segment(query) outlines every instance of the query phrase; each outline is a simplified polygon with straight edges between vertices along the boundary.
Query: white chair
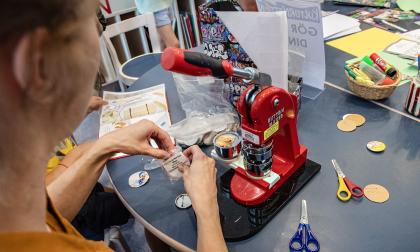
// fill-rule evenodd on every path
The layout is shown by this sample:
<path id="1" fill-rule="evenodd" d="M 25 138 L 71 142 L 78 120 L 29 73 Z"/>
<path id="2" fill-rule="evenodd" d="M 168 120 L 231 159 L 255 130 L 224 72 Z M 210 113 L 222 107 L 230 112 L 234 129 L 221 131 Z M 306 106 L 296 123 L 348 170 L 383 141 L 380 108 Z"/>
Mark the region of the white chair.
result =
<path id="1" fill-rule="evenodd" d="M 138 29 L 148 28 L 149 36 L 152 48 L 152 53 L 157 53 L 161 52 L 161 45 L 153 13 L 146 13 L 126 20 L 107 26 L 103 34 L 104 39 L 108 48 L 115 71 L 117 74 L 120 82 L 121 90 L 124 91 L 124 85 L 130 86 L 134 82 L 138 79 L 138 78 L 126 75 L 123 71 L 123 65 L 119 60 L 115 47 L 112 43 L 111 38 L 121 35 L 123 35 L 127 32 Z M 129 52 L 124 54 L 129 56 L 129 60 L 131 60 L 131 56 Z M 147 52 L 150 51 L 149 48 L 145 48 Z"/>

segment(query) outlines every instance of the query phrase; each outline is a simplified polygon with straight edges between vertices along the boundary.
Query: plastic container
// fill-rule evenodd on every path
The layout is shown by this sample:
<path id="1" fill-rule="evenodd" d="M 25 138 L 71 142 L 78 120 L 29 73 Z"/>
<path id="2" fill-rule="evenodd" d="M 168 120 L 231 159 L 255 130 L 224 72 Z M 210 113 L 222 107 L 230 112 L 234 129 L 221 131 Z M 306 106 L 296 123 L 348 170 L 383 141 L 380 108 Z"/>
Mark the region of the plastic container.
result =
<path id="1" fill-rule="evenodd" d="M 180 179 L 183 175 L 181 171 L 178 169 L 182 166 L 189 166 L 190 162 L 188 158 L 183 154 L 182 149 L 180 146 L 175 146 L 170 157 L 164 160 L 158 159 L 152 159 L 150 162 L 145 164 L 144 169 L 144 170 L 148 171 L 156 169 L 160 167 L 162 167 L 163 170 L 165 174 L 171 181 L 175 181 Z"/>
<path id="2" fill-rule="evenodd" d="M 369 65 L 364 61 L 361 61 L 359 65 L 359 69 L 363 72 L 376 84 L 382 83 L 386 77 L 386 75 L 382 72 L 379 71 L 373 67 Z"/>
<path id="3" fill-rule="evenodd" d="M 172 155 L 168 158 L 162 161 L 162 166 L 164 171 L 167 176 L 171 181 L 175 181 L 181 179 L 183 175 L 181 171 L 179 169 L 183 166 L 190 166 L 190 162 L 188 158 L 183 154 L 182 149 L 181 147 L 177 146 L 172 150 Z"/>

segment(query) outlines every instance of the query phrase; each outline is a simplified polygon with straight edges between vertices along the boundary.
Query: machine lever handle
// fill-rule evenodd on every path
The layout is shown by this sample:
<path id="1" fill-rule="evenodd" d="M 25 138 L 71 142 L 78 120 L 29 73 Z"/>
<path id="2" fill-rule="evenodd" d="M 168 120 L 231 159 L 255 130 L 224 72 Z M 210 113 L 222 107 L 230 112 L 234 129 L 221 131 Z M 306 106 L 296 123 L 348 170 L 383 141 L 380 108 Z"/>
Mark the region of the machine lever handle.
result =
<path id="1" fill-rule="evenodd" d="M 182 49 L 176 48 L 166 48 L 163 53 L 161 59 L 161 64 L 164 69 L 169 71 L 195 76 L 213 76 L 217 78 L 226 78 L 233 75 L 234 69 L 232 65 L 228 61 L 224 60 L 215 59 L 204 54 L 196 52 L 187 51 Z"/>

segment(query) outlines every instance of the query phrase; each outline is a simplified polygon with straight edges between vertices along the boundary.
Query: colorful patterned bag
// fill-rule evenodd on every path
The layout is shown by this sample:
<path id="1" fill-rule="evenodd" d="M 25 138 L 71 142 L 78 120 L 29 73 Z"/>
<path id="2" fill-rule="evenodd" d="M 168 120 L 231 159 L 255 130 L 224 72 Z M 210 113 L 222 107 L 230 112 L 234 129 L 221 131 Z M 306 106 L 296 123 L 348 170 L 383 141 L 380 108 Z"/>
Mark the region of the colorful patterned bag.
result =
<path id="1" fill-rule="evenodd" d="M 199 7 L 199 12 L 202 38 L 204 46 L 204 52 L 209 56 L 220 59 L 225 59 L 231 62 L 233 66 L 240 68 L 251 67 L 257 68 L 257 67 L 241 46 L 220 19 L 215 11 L 243 11 L 239 4 L 233 0 L 212 0 L 200 6 Z M 224 95 L 227 100 L 235 106 L 236 106 L 236 102 L 242 91 L 248 86 L 241 79 L 234 77 L 230 77 L 225 80 Z"/>

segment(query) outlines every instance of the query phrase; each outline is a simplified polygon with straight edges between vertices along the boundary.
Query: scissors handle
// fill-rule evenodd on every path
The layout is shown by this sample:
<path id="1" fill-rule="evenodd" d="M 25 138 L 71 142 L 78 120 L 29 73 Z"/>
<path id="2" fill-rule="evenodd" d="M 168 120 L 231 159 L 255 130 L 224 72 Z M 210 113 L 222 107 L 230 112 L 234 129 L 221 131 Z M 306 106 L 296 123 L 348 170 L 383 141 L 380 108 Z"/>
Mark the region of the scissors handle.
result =
<path id="1" fill-rule="evenodd" d="M 306 245 L 306 251 L 309 252 L 318 252 L 320 249 L 320 245 L 314 234 L 312 232 L 310 228 L 309 224 L 306 225 L 307 230 Z"/>
<path id="2" fill-rule="evenodd" d="M 289 246 L 289 248 L 290 252 L 300 252 L 304 251 L 309 252 L 319 252 L 320 248 L 319 242 L 318 241 L 315 236 L 312 232 L 310 228 L 309 224 L 304 224 L 300 223 L 297 231 L 294 235 L 290 241 Z"/>
<path id="3" fill-rule="evenodd" d="M 289 248 L 290 252 L 302 252 L 305 247 L 304 237 L 305 225 L 301 223 L 302 224 L 299 224 L 297 232 L 294 234 L 289 243 Z"/>
<path id="4" fill-rule="evenodd" d="M 364 194 L 363 189 L 359 186 L 355 184 L 350 180 L 346 177 L 345 176 L 344 181 L 347 187 L 351 193 L 352 196 L 357 198 L 361 198 Z"/>
<path id="5" fill-rule="evenodd" d="M 350 200 L 350 199 L 352 195 L 349 189 L 348 189 L 344 180 L 342 177 L 338 177 L 339 186 L 337 192 L 337 197 L 342 201 L 346 201 Z"/>

